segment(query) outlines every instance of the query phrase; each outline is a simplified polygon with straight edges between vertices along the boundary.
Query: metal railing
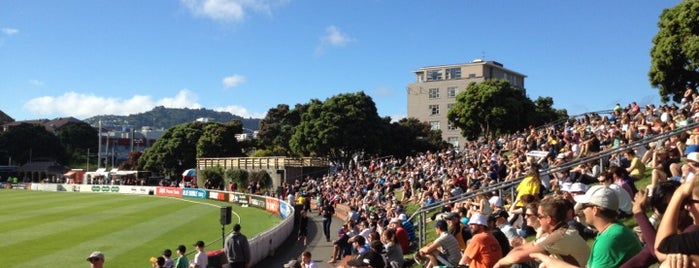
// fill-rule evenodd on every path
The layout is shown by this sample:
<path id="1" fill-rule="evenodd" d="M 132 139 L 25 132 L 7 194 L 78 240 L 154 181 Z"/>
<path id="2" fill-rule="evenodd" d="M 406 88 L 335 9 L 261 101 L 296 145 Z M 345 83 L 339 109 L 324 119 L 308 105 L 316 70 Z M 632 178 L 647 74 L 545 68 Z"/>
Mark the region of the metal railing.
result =
<path id="1" fill-rule="evenodd" d="M 629 144 L 622 145 L 618 147 L 605 150 L 593 155 L 582 157 L 542 171 L 539 175 L 543 176 L 566 170 L 577 166 L 581 164 L 593 161 L 602 160 L 615 154 L 617 154 L 639 146 L 644 146 L 650 143 L 662 140 L 681 133 L 699 126 L 699 122 L 695 122 L 682 127 L 677 128 L 673 130 L 644 138 Z M 412 221 L 416 216 L 418 219 L 418 241 L 421 246 L 425 244 L 426 234 L 426 219 L 429 212 L 443 207 L 449 205 L 467 200 L 484 193 L 495 191 L 500 191 L 501 196 L 503 190 L 513 189 L 523 180 L 525 175 L 515 179 L 491 184 L 486 187 L 454 197 L 436 204 L 420 208 L 408 218 Z"/>

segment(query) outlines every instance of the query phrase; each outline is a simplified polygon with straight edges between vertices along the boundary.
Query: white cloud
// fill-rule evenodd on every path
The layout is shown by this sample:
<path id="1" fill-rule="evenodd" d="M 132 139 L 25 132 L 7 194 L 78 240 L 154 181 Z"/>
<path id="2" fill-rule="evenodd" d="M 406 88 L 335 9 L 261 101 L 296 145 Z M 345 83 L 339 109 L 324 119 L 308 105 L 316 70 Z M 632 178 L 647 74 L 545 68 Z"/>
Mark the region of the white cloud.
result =
<path id="1" fill-rule="evenodd" d="M 3 34 L 8 35 L 14 35 L 19 33 L 19 31 L 18 29 L 10 28 L 2 28 L 1 30 Z"/>
<path id="2" fill-rule="evenodd" d="M 135 95 L 129 99 L 112 98 L 73 92 L 69 92 L 59 96 L 47 96 L 35 98 L 28 101 L 23 105 L 24 109 L 29 111 L 34 114 L 41 116 L 73 116 L 79 118 L 86 118 L 98 115 L 126 115 L 140 113 L 151 110 L 156 106 L 164 106 L 170 108 L 188 108 L 197 109 L 202 107 L 197 101 L 197 95 L 186 89 L 182 89 L 174 97 L 167 97 L 157 100 L 153 100 L 151 96 L 143 95 Z"/>
<path id="3" fill-rule="evenodd" d="M 272 9 L 278 6 L 285 4 L 289 0 L 180 0 L 181 4 L 189 10 L 194 15 L 211 19 L 215 21 L 224 22 L 238 22 L 242 21 L 246 18 L 249 11 L 264 13 L 270 15 L 272 14 Z"/>
<path id="4" fill-rule="evenodd" d="M 350 36 L 346 33 L 342 32 L 337 26 L 331 25 L 326 28 L 326 33 L 320 39 L 320 43 L 316 50 L 316 54 L 322 54 L 326 47 L 330 46 L 333 47 L 343 47 L 349 43 L 356 40 Z"/>
<path id="5" fill-rule="evenodd" d="M 39 87 L 44 86 L 45 84 L 44 82 L 39 80 L 33 79 L 32 79 L 28 81 L 32 86 Z"/>
<path id="6" fill-rule="evenodd" d="M 256 113 L 248 111 L 247 109 L 241 106 L 233 105 L 229 105 L 231 106 L 213 108 L 216 111 L 229 112 L 232 114 L 240 116 L 244 118 L 264 118 L 266 114 L 267 113 Z"/>
<path id="7" fill-rule="evenodd" d="M 222 81 L 224 87 L 226 88 L 230 88 L 235 87 L 244 82 L 245 82 L 245 77 L 241 75 L 235 74 L 234 75 L 226 77 L 223 78 Z"/>

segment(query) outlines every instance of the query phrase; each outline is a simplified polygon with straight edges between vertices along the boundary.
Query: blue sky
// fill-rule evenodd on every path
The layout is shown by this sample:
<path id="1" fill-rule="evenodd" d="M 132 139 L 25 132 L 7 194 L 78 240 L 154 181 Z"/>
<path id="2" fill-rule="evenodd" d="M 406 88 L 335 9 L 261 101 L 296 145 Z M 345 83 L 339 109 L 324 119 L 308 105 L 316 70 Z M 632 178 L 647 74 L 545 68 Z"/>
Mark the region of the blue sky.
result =
<path id="1" fill-rule="evenodd" d="M 531 99 L 541 96 L 553 96 L 555 108 L 566 108 L 570 115 L 611 108 L 615 103 L 659 103 L 658 91 L 649 85 L 647 74 L 650 64 L 649 53 L 661 11 L 679 4 L 679 0 L 560 1 L 556 0 L 525 1 L 483 0 L 446 1 L 385 1 L 381 0 L 335 1 L 255 0 L 65 1 L 2 1 L 0 9 L 0 110 L 17 120 L 72 116 L 81 119 L 104 114 L 126 115 L 148 111 L 155 106 L 205 108 L 226 111 L 245 117 L 263 117 L 267 110 L 281 103 L 292 105 L 315 99 L 324 100 L 337 94 L 363 91 L 372 97 L 381 116 L 404 117 L 407 113 L 406 86 L 414 80 L 413 71 L 424 66 L 464 63 L 480 58 L 498 61 L 507 68 L 527 75 L 525 86 Z"/>

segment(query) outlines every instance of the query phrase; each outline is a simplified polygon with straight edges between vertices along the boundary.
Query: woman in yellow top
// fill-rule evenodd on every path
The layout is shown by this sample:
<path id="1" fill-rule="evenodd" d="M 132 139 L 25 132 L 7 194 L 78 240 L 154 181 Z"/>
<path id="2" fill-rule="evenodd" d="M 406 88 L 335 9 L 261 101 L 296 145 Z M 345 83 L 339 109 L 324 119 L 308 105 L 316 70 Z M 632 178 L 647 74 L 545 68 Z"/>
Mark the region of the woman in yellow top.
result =
<path id="1" fill-rule="evenodd" d="M 530 168 L 525 178 L 521 181 L 517 187 L 517 195 L 514 204 L 515 208 L 524 206 L 520 198 L 524 195 L 528 194 L 533 195 L 538 197 L 541 189 L 542 185 L 539 172 L 538 165 L 534 164 Z"/>
<path id="2" fill-rule="evenodd" d="M 630 166 L 626 169 L 629 174 L 629 178 L 630 176 L 634 181 L 640 179 L 644 174 L 646 168 L 645 164 L 643 164 L 641 160 L 636 154 L 634 150 L 635 149 L 630 149 L 625 152 L 625 154 L 627 159 L 630 160 Z"/>

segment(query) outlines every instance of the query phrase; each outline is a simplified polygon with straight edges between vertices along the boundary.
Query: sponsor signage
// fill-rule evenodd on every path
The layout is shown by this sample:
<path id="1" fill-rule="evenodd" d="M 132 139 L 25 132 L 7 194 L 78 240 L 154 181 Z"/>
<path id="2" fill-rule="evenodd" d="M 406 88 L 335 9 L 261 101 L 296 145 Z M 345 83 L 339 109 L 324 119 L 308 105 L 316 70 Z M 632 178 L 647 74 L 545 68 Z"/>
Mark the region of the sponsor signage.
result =
<path id="1" fill-rule="evenodd" d="M 211 199 L 223 201 L 226 201 L 226 193 L 223 192 L 209 191 L 209 197 L 207 198 Z"/>
<path id="2" fill-rule="evenodd" d="M 231 193 L 230 196 L 230 200 L 228 201 L 238 204 L 245 205 L 249 204 L 249 199 L 247 195 L 239 193 Z"/>
<path id="3" fill-rule="evenodd" d="M 90 190 L 93 192 L 115 192 L 113 193 L 119 192 L 120 187 L 118 186 L 100 185 L 93 185 Z"/>
<path id="4" fill-rule="evenodd" d="M 185 197 L 192 198 L 205 199 L 206 197 L 206 191 L 201 189 L 191 188 L 186 188 L 182 190 L 182 196 Z"/>
<path id="5" fill-rule="evenodd" d="M 134 186 L 122 185 L 120 189 L 119 190 L 120 193 L 134 194 L 143 195 L 147 195 L 156 188 L 152 187 L 142 186 Z"/>
<path id="6" fill-rule="evenodd" d="M 266 197 L 265 200 L 265 207 L 266 211 L 271 213 L 274 214 L 279 215 L 279 200 L 274 198 Z"/>
<path id="7" fill-rule="evenodd" d="M 265 197 L 257 196 L 249 196 L 250 200 L 250 205 L 256 207 L 263 208 L 261 209 L 266 209 L 266 206 Z"/>
<path id="8" fill-rule="evenodd" d="M 172 187 L 157 187 L 156 190 L 156 195 L 161 196 L 180 197 L 182 197 L 182 188 Z"/>
<path id="9" fill-rule="evenodd" d="M 289 205 L 285 202 L 279 202 L 279 214 L 282 219 L 285 219 L 291 215 L 291 206 Z"/>
<path id="10" fill-rule="evenodd" d="M 31 184 L 18 183 L 14 183 L 12 184 L 11 185 L 11 189 L 30 189 L 31 185 Z"/>

